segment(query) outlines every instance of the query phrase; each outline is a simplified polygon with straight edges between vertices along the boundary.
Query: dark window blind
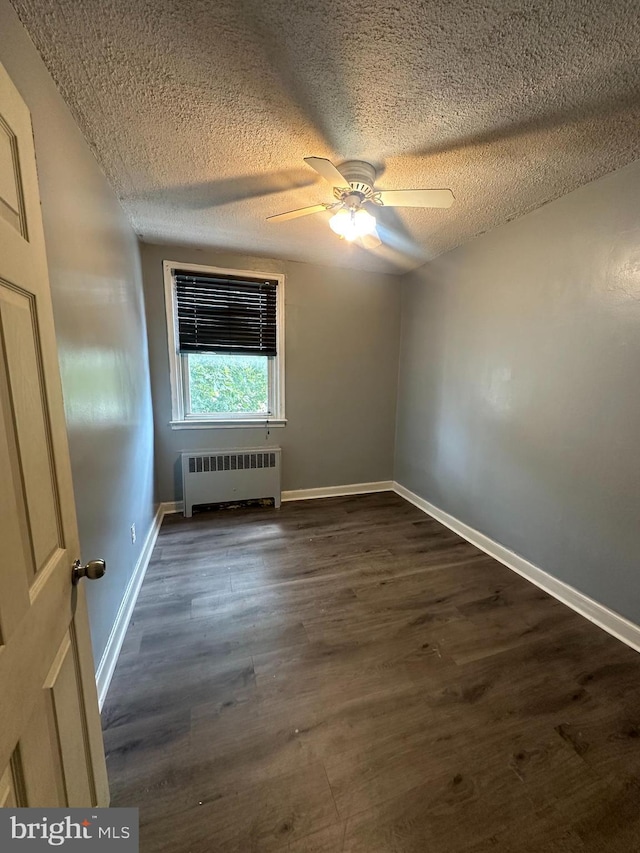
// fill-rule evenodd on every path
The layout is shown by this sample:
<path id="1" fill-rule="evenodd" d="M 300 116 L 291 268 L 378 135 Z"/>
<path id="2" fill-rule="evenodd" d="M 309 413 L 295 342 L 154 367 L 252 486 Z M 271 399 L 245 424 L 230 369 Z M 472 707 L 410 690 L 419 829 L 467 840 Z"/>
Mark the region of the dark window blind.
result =
<path id="1" fill-rule="evenodd" d="M 174 276 L 177 308 L 178 348 L 181 353 L 205 352 L 233 354 L 275 356 L 277 335 L 277 280 L 250 279 L 237 276 L 199 274 L 175 269 Z"/>

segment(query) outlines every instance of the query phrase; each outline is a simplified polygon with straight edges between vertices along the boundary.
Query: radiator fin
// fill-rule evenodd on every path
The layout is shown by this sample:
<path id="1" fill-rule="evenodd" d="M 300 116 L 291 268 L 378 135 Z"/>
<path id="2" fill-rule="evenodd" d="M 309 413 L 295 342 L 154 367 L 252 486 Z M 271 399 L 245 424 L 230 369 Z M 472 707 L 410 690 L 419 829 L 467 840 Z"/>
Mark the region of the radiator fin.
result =
<path id="1" fill-rule="evenodd" d="M 275 453 L 271 452 L 263 453 L 206 455 L 194 455 L 189 457 L 188 462 L 189 473 L 211 473 L 215 472 L 269 468 L 275 468 L 277 464 Z"/>

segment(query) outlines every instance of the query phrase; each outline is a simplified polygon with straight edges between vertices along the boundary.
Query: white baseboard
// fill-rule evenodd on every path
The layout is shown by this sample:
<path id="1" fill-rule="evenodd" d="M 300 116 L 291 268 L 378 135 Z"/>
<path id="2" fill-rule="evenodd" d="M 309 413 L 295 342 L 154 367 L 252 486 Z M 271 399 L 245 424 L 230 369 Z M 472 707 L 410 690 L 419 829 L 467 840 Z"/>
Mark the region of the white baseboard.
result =
<path id="1" fill-rule="evenodd" d="M 378 481 L 374 482 L 356 484 L 285 491 L 281 491 L 281 501 L 283 502 L 363 494 L 394 490 L 394 481 Z M 183 512 L 183 501 L 161 502 L 160 507 L 164 515 Z"/>
<path id="2" fill-rule="evenodd" d="M 281 492 L 281 499 L 283 502 L 288 501 L 293 501 L 362 494 L 394 490 L 394 485 L 392 481 L 380 481 L 374 482 L 315 488 L 286 491 Z"/>
<path id="3" fill-rule="evenodd" d="M 640 626 L 634 623 L 546 572 L 509 549 L 422 498 L 395 481 L 392 487 L 396 493 L 449 528 L 475 546 L 525 578 L 604 630 L 635 650 L 640 652 Z"/>
<path id="4" fill-rule="evenodd" d="M 104 651 L 96 671 L 96 679 L 99 707 L 102 710 L 125 636 L 147 569 L 164 515 L 163 506 L 160 505 L 153 520 L 137 562 L 126 589 Z"/>
<path id="5" fill-rule="evenodd" d="M 172 502 L 164 502 L 160 504 L 159 508 L 162 512 L 162 517 L 168 514 L 172 514 L 179 513 L 183 512 L 183 501 L 174 501 Z"/>

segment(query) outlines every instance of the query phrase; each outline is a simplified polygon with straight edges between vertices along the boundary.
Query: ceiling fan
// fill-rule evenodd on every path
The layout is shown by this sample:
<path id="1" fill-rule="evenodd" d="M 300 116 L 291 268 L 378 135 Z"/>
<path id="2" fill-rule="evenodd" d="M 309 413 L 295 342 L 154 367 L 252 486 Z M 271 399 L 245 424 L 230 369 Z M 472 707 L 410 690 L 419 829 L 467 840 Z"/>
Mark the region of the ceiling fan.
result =
<path id="1" fill-rule="evenodd" d="M 268 221 L 284 221 L 320 212 L 338 209 L 329 222 L 333 231 L 350 242 L 358 238 L 366 248 L 375 248 L 382 243 L 377 232 L 375 218 L 364 205 L 376 207 L 416 207 L 449 208 L 455 199 L 450 189 L 375 190 L 376 170 L 372 165 L 363 161 L 347 161 L 339 169 L 327 159 L 318 157 L 306 157 L 305 162 L 333 186 L 334 202 L 318 204 L 267 217 Z"/>

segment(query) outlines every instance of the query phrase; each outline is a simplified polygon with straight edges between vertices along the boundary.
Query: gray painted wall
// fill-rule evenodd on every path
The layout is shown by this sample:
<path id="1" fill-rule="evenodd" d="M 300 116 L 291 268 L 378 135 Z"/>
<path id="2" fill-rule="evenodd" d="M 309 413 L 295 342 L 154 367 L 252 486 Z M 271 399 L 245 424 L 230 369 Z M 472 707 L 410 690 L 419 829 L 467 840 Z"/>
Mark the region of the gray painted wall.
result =
<path id="1" fill-rule="evenodd" d="M 109 573 L 98 583 L 86 584 L 95 660 L 99 662 L 125 590 L 151 524 L 153 512 L 153 435 L 143 295 L 137 241 L 121 208 L 36 51 L 7 0 L 0 0 L 0 58 L 32 112 L 45 233 L 83 559 L 105 557 Z M 139 539 L 132 546 L 129 527 L 135 521 Z"/>
<path id="2" fill-rule="evenodd" d="M 403 286 L 402 332 L 396 455 L 396 479 L 414 492 L 621 614 L 640 623 L 640 389 L 640 162 L 608 176 L 445 255 L 407 277 Z"/>
<path id="3" fill-rule="evenodd" d="M 392 478 L 400 315 L 400 283 L 395 276 L 176 247 L 141 244 L 149 336 L 149 347 L 156 430 L 156 463 L 157 499 L 170 502 L 182 498 L 178 458 L 181 450 L 271 445 L 283 446 L 283 489 L 287 490 L 386 480 Z M 285 354 L 287 427 L 272 429 L 268 438 L 265 429 L 171 430 L 171 405 L 162 266 L 164 260 L 284 273 L 286 308 Z"/>

